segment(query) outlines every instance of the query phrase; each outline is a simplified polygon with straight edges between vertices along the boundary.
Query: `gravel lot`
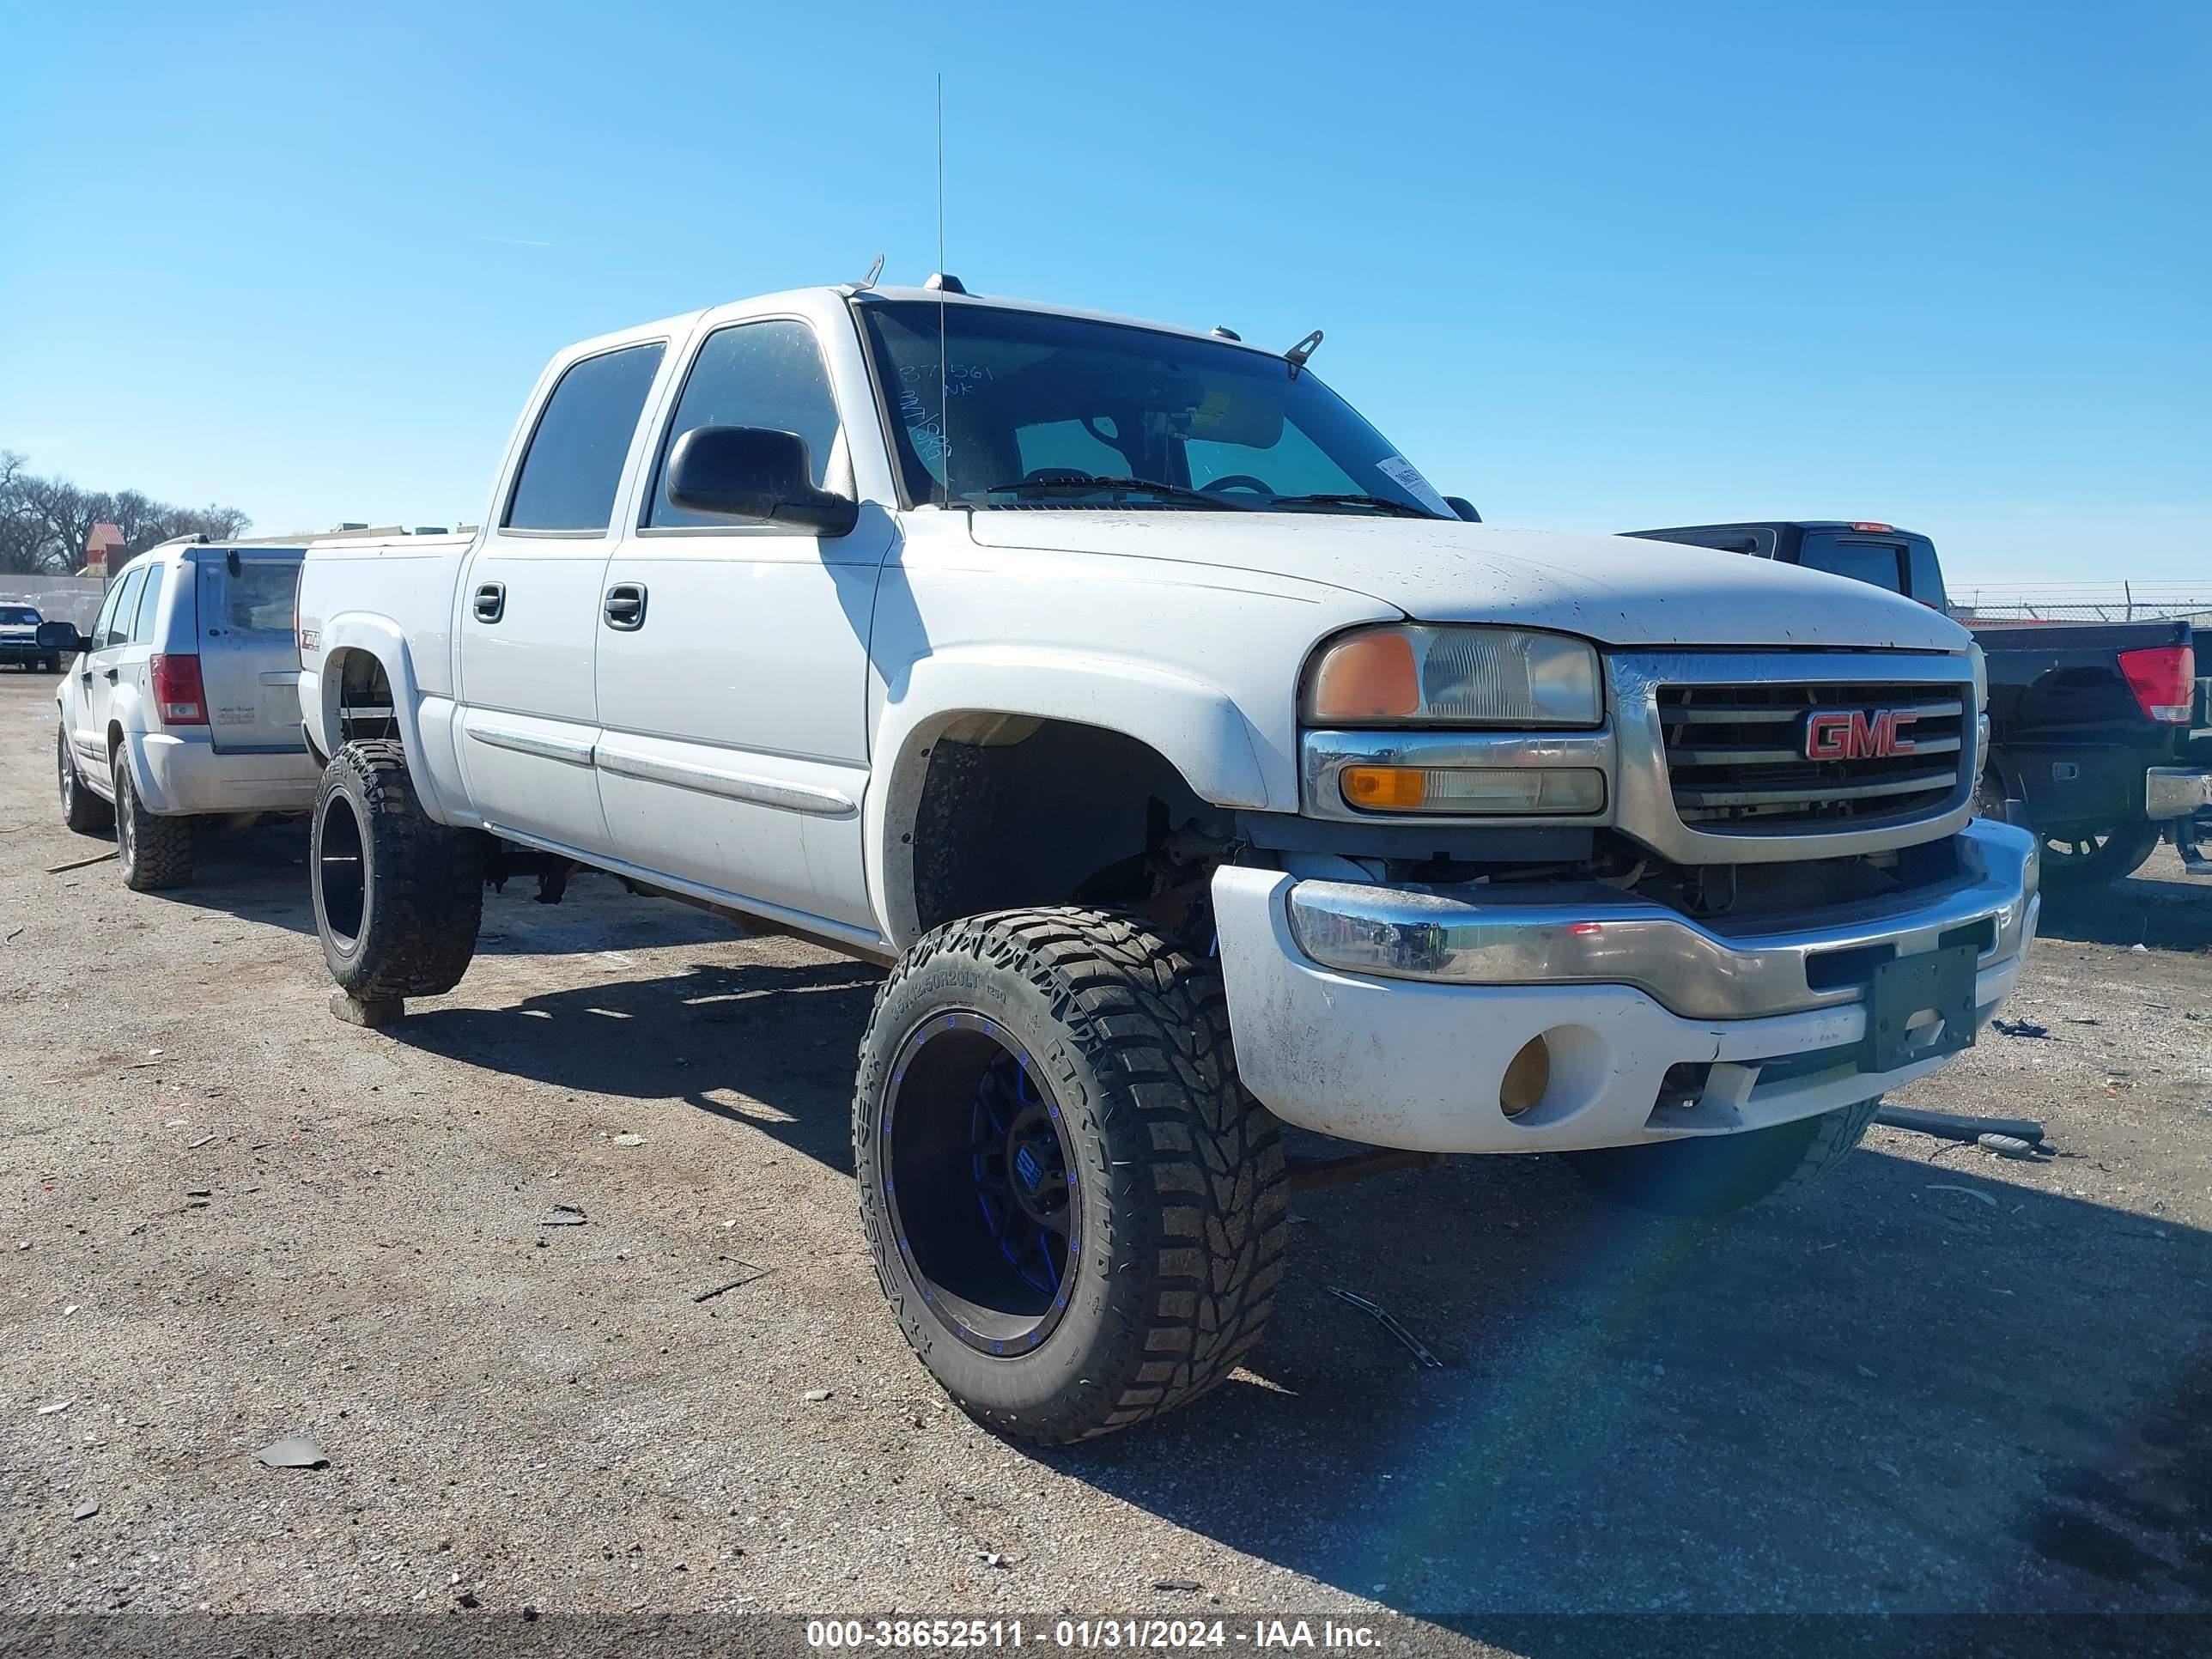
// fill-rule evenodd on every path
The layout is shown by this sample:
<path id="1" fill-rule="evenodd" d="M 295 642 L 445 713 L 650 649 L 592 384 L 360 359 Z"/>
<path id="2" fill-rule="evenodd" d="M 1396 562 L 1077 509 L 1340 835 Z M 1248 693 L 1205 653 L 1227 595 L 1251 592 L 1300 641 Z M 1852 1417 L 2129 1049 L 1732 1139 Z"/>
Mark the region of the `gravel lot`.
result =
<path id="1" fill-rule="evenodd" d="M 557 908 L 521 881 L 488 900 L 481 954 L 459 991 L 377 1032 L 334 1020 L 307 901 L 302 827 L 274 825 L 211 838 L 195 886 L 169 896 L 128 894 L 112 862 L 51 872 L 105 848 L 62 829 L 53 796 L 52 678 L 0 675 L 0 1612 L 537 1609 L 1168 1613 L 1397 1609 L 1526 1650 L 1510 1615 L 1551 1611 L 2212 1610 L 2212 882 L 2185 878 L 2168 849 L 2121 892 L 2052 912 L 2013 1016 L 2047 1025 L 2047 1038 L 1995 1036 L 1901 1103 L 2044 1119 L 2061 1157 L 2030 1165 L 1886 1129 L 1809 1200 L 1715 1224 L 1657 1224 L 1606 1210 L 1553 1159 L 1472 1160 L 1299 1197 L 1293 1276 L 1252 1366 L 1195 1409 L 1107 1443 L 1042 1455 L 996 1441 L 946 1407 L 884 1312 L 855 1220 L 847 1134 L 853 1056 L 877 974 L 788 941 L 745 941 L 707 917 L 581 876 Z M 1446 1360 L 1429 1371 L 1328 1285 L 1373 1297 Z M 269 1470 L 252 1454 L 302 1434 L 329 1455 L 324 1469 Z M 540 1226 L 555 1204 L 585 1211 L 586 1225 Z"/>

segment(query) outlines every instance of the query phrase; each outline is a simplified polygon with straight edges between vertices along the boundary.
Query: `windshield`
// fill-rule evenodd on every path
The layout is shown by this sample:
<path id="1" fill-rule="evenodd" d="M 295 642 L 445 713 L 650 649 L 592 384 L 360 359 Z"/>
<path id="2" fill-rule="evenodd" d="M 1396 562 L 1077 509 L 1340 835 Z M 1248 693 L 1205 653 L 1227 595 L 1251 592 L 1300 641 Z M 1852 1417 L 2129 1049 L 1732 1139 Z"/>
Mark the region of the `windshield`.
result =
<path id="1" fill-rule="evenodd" d="M 38 625 L 41 620 L 40 613 L 33 609 L 20 606 L 0 606 L 0 625 Z"/>
<path id="2" fill-rule="evenodd" d="M 931 301 L 874 301 L 860 304 L 909 501 L 945 499 L 982 508 L 1129 507 L 1362 513 L 1426 517 L 1454 516 L 1419 473 L 1352 409 L 1312 375 L 1272 355 L 1165 331 L 1044 313 L 958 303 L 942 307 L 945 368 L 939 370 L 940 307 Z"/>

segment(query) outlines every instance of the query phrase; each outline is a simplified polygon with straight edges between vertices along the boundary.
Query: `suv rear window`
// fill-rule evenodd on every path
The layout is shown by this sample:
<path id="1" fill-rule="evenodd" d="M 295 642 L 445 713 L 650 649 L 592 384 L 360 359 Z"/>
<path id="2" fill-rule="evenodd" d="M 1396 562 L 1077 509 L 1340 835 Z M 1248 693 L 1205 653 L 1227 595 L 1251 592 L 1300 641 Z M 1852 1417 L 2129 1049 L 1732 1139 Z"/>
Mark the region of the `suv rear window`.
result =
<path id="1" fill-rule="evenodd" d="M 233 632 L 290 632 L 294 623 L 294 600 L 301 570 L 300 563 L 291 560 L 275 561 L 264 559 L 242 562 L 237 573 L 228 576 L 227 586 L 227 627 Z"/>

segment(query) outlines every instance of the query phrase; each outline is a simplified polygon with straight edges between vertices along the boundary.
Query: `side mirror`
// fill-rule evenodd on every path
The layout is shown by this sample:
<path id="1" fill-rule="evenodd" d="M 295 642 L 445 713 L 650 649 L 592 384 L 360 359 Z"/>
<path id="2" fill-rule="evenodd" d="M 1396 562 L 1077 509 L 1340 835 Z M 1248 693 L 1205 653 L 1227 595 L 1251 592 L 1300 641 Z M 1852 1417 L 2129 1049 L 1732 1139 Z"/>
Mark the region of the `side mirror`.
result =
<path id="1" fill-rule="evenodd" d="M 668 461 L 666 488 L 670 501 L 680 508 L 735 520 L 805 528 L 830 538 L 848 534 L 858 520 L 858 502 L 814 486 L 810 451 L 805 439 L 790 432 L 742 426 L 703 426 L 684 434 L 677 442 Z"/>
<path id="2" fill-rule="evenodd" d="M 79 631 L 71 623 L 49 620 L 40 624 L 35 634 L 36 643 L 40 649 L 60 653 L 74 652 L 81 653 L 88 652 L 94 647 L 91 637 Z"/>
<path id="3" fill-rule="evenodd" d="M 1456 496 L 1445 496 L 1443 501 L 1461 520 L 1469 522 L 1481 522 L 1480 514 L 1467 498 Z"/>

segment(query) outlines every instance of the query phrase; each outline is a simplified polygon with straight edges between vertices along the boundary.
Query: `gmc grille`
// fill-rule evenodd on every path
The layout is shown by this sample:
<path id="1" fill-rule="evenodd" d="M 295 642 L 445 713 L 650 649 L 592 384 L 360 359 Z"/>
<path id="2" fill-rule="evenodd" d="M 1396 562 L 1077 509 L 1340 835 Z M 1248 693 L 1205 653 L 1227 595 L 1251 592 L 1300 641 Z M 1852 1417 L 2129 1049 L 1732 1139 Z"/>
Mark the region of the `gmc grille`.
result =
<path id="1" fill-rule="evenodd" d="M 1935 815 L 1961 799 L 1971 780 L 1961 775 L 1971 752 L 1972 688 L 1911 684 L 1815 683 L 1659 687 L 1657 696 L 1674 805 L 1685 823 L 1708 833 L 1862 828 Z M 1824 724 L 1844 757 L 1814 759 L 1808 755 L 1808 724 L 1820 714 L 1844 717 Z M 1882 712 L 1913 717 L 1896 727 L 1910 752 L 1869 754 Z"/>

